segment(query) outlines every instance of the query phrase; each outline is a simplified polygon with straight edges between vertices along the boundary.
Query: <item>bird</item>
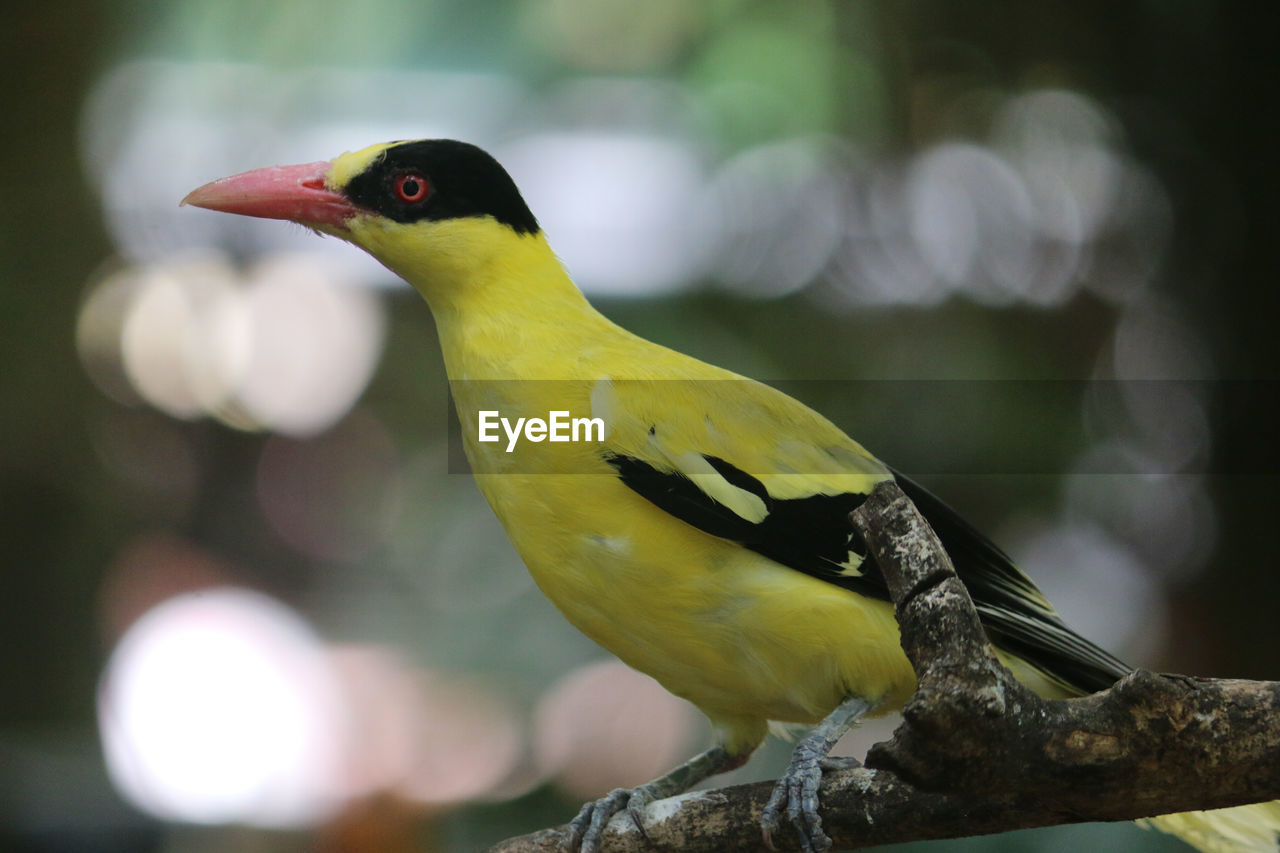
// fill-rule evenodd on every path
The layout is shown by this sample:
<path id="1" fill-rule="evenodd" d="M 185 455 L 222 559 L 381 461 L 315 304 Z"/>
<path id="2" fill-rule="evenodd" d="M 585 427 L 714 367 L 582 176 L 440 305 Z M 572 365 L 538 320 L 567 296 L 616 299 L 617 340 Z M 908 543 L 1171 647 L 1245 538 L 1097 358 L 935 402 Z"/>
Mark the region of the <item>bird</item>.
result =
<path id="1" fill-rule="evenodd" d="M 744 764 L 775 723 L 808 725 L 760 819 L 765 842 L 789 830 L 808 853 L 829 850 L 816 793 L 832 746 L 858 719 L 899 709 L 916 684 L 902 648 L 885 580 L 847 518 L 879 483 L 894 480 L 914 502 L 949 553 L 1001 661 L 1026 685 L 1045 697 L 1070 697 L 1106 689 L 1131 668 L 1068 627 L 1035 585 L 1002 550 L 934 495 L 872 455 L 831 421 L 779 390 L 634 335 L 598 312 L 575 285 L 507 171 L 483 148 L 453 139 L 424 139 L 375 144 L 325 161 L 257 169 L 210 182 L 192 191 L 181 203 L 228 213 L 290 221 L 360 247 L 420 292 L 434 320 L 473 478 L 541 590 L 573 625 L 612 654 L 699 708 L 713 724 L 715 743 L 659 779 L 587 802 L 568 825 L 567 848 L 585 853 L 600 851 L 607 823 L 622 811 L 640 823 L 646 805 Z M 1277 850 L 1280 801 L 1230 809 L 1163 816 L 1149 822 L 1207 851 Z M 585 427 L 578 440 L 558 440 L 570 434 L 566 418 Z"/>

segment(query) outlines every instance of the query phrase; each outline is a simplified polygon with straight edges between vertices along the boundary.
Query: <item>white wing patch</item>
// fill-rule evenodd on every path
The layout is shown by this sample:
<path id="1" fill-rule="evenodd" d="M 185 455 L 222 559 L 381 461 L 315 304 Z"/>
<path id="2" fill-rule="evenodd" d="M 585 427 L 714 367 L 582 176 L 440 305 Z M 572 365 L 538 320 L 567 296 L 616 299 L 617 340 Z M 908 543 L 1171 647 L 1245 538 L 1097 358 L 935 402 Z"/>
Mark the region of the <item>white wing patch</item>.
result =
<path id="1" fill-rule="evenodd" d="M 754 524 L 762 522 L 768 515 L 767 506 L 759 496 L 729 483 L 702 455 L 692 452 L 688 452 L 675 458 L 669 458 L 676 469 L 694 483 L 701 491 L 745 520 Z"/>
<path id="2" fill-rule="evenodd" d="M 850 550 L 847 560 L 839 565 L 839 570 L 837 574 L 842 577 L 862 577 L 864 573 L 862 572 L 861 567 L 864 561 L 864 557 Z"/>

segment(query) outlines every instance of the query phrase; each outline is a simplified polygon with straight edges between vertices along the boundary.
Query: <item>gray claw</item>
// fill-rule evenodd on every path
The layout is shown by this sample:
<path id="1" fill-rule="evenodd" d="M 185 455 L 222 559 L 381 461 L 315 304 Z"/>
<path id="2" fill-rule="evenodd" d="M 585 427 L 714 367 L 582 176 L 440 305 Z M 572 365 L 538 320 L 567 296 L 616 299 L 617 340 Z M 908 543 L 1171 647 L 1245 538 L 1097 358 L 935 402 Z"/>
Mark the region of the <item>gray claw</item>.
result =
<path id="1" fill-rule="evenodd" d="M 643 840 L 648 843 L 649 838 L 644 826 L 645 811 L 648 805 L 655 800 L 655 795 L 649 790 L 648 786 L 639 786 L 631 790 L 631 796 L 628 801 L 627 808 L 629 815 Z"/>
<path id="2" fill-rule="evenodd" d="M 569 824 L 569 831 L 561 846 L 562 853 L 598 853 L 603 830 L 613 815 L 625 807 L 631 795 L 630 789 L 618 788 L 599 799 L 585 803 L 577 815 Z"/>
<path id="3" fill-rule="evenodd" d="M 599 853 L 602 837 L 612 817 L 625 809 L 646 842 L 648 838 L 643 825 L 644 810 L 655 797 L 646 785 L 630 789 L 624 788 L 615 789 L 600 799 L 586 803 L 569 825 L 569 831 L 561 845 L 562 853 Z"/>
<path id="4" fill-rule="evenodd" d="M 807 853 L 825 853 L 832 848 L 832 841 L 822 830 L 822 822 L 818 812 L 818 791 L 822 777 L 821 761 L 814 757 L 795 758 L 785 774 L 779 779 L 763 812 L 761 820 L 766 843 L 773 849 L 772 835 L 780 828 L 782 810 L 785 805 L 787 819 L 798 832 L 802 848 Z"/>

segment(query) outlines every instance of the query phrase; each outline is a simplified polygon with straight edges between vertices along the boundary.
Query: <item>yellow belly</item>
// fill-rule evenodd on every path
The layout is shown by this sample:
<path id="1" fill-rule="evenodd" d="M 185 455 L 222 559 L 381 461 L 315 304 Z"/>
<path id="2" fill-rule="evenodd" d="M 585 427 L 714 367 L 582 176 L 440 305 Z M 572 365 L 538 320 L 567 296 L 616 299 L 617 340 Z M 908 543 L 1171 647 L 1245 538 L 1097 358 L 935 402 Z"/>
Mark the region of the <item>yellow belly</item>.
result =
<path id="1" fill-rule="evenodd" d="M 858 695 L 894 708 L 911 691 L 915 680 L 900 646 L 890 604 L 862 597 L 777 564 L 738 545 L 710 536 L 664 513 L 608 475 L 481 475 L 476 478 L 541 589 L 575 626 L 630 665 L 654 677 L 669 690 L 695 703 L 715 721 L 743 718 L 816 723 L 847 695 Z"/>

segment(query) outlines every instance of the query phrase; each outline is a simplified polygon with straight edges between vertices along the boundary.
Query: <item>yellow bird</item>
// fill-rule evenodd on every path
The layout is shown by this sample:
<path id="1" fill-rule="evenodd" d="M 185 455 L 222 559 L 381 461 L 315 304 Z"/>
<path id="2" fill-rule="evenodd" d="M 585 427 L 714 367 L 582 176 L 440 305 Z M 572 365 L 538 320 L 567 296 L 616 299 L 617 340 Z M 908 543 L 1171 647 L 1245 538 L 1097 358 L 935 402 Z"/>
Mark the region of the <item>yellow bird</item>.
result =
<path id="1" fill-rule="evenodd" d="M 914 688 L 883 579 L 846 520 L 877 482 L 894 477 L 936 529 L 1003 660 L 1017 677 L 1045 696 L 1077 695 L 1106 688 L 1129 668 L 1067 627 L 1031 581 L 995 546 L 937 499 L 879 461 L 827 419 L 777 390 L 649 342 L 617 326 L 592 308 L 568 276 L 514 183 L 497 161 L 476 146 L 445 139 L 378 144 L 326 162 L 260 169 L 216 181 L 191 192 L 184 203 L 226 212 L 293 221 L 358 245 L 419 290 L 434 315 L 472 471 L 536 582 L 570 622 L 609 651 L 702 709 L 717 731 L 717 744 L 656 781 L 588 803 L 571 823 L 572 845 L 595 852 L 608 819 L 743 764 L 765 737 L 770 721 L 817 725 L 798 745 L 763 817 L 765 839 L 792 823 L 806 851 L 826 850 L 816 794 L 828 750 L 858 717 L 897 709 Z M 1224 810 L 1172 815 L 1150 821 L 1206 851 L 1277 850 L 1280 802 Z"/>

